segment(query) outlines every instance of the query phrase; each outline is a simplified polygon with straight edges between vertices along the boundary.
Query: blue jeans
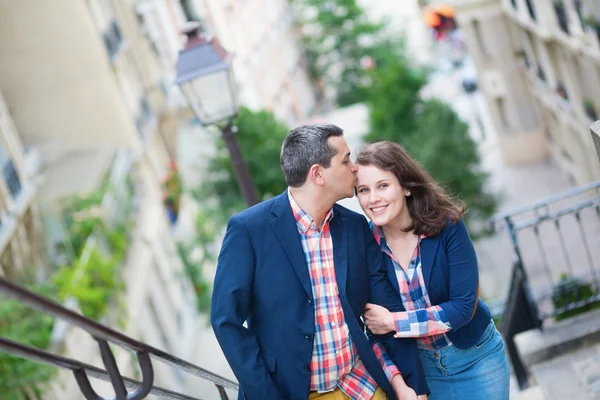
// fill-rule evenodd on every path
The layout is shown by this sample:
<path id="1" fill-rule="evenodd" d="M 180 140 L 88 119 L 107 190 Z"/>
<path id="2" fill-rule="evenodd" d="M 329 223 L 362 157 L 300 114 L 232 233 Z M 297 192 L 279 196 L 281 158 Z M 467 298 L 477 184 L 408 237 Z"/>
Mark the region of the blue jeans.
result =
<path id="1" fill-rule="evenodd" d="M 436 350 L 418 349 L 428 385 L 431 391 L 429 400 L 508 400 L 510 373 L 503 340 L 492 321 L 477 343 L 469 349 L 459 349 L 454 346 L 450 346 Z"/>

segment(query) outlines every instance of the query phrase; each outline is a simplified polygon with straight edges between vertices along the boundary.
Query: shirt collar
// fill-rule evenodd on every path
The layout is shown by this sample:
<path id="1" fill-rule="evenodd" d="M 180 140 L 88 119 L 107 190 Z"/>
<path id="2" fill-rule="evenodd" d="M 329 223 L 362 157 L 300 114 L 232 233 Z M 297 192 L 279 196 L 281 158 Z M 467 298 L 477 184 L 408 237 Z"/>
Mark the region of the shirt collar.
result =
<path id="1" fill-rule="evenodd" d="M 288 187 L 288 197 L 292 211 L 298 227 L 299 231 L 304 234 L 310 229 L 316 231 L 320 230 L 316 226 L 312 217 L 302 209 L 300 207 L 293 198 Z M 328 213 L 321 228 L 325 227 L 333 217 L 333 208 L 331 208 Z"/>
<path id="2" fill-rule="evenodd" d="M 371 221 L 370 220 L 369 225 L 376 240 L 380 247 L 380 248 L 385 249 L 387 248 L 387 243 L 384 236 L 383 231 L 381 227 L 376 225 Z M 428 236 L 424 234 L 421 234 L 418 239 L 418 244 L 425 238 Z"/>

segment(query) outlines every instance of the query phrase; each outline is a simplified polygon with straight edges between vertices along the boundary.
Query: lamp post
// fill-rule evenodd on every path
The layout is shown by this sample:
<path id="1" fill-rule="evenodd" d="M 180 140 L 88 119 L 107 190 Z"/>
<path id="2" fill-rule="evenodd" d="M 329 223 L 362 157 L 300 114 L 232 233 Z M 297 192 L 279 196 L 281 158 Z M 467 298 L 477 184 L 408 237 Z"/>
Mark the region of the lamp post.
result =
<path id="1" fill-rule="evenodd" d="M 236 95 L 236 89 L 231 66 L 232 55 L 225 50 L 215 38 L 207 39 L 200 35 L 200 23 L 193 21 L 187 23 L 183 31 L 187 36 L 187 42 L 184 49 L 179 53 L 176 70 L 177 74 L 175 82 L 181 89 L 195 115 L 203 125 L 216 124 L 221 131 L 222 137 L 229 152 L 237 184 L 247 205 L 251 206 L 258 203 L 258 197 L 252 182 L 251 176 L 236 139 L 237 128 L 231 123 L 238 112 L 238 105 Z"/>

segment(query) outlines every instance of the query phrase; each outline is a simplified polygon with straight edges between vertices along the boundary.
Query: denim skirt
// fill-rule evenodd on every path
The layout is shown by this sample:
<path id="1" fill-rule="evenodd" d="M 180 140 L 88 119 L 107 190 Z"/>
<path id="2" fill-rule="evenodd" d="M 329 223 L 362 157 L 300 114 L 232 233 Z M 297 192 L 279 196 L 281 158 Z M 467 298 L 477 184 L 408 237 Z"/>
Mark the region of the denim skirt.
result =
<path id="1" fill-rule="evenodd" d="M 441 349 L 434 350 L 418 349 L 428 385 L 431 391 L 428 400 L 508 400 L 510 373 L 503 340 L 492 321 L 477 343 L 469 349 L 459 349 L 454 346 L 448 346 Z"/>

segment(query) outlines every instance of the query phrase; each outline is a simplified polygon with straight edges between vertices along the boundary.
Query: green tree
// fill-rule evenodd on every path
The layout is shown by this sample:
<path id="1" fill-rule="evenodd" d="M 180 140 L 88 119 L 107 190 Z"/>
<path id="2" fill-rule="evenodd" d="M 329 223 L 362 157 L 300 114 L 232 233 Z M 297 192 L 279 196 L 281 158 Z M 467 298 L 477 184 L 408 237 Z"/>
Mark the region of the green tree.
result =
<path id="1" fill-rule="evenodd" d="M 480 159 L 475 141 L 470 137 L 467 126 L 450 106 L 438 100 L 421 98 L 420 92 L 426 82 L 426 72 L 412 67 L 407 60 L 401 58 L 396 62 L 374 72 L 368 102 L 370 109 L 370 132 L 363 138 L 365 142 L 388 140 L 401 144 L 429 173 L 451 193 L 465 202 L 469 211 L 465 216 L 475 237 L 484 232 L 476 227 L 473 222 L 490 217 L 497 208 L 497 198 L 484 189 L 488 175 L 480 167 Z"/>
<path id="2" fill-rule="evenodd" d="M 281 145 L 289 130 L 287 126 L 276 119 L 272 113 L 263 110 L 254 112 L 242 106 L 234 122 L 238 129 L 236 136 L 242 153 L 250 171 L 259 199 L 265 199 L 281 193 L 287 187 L 280 166 L 279 157 Z M 244 209 L 245 205 L 237 184 L 228 152 L 220 136 L 215 138 L 217 150 L 215 156 L 209 161 L 204 181 L 200 188 L 194 192 L 194 197 L 205 205 L 209 199 L 216 202 L 215 214 L 225 220 L 234 213 Z"/>
<path id="3" fill-rule="evenodd" d="M 397 53 L 397 48 L 401 46 L 400 42 L 387 41 L 383 39 L 382 31 L 384 24 L 371 22 L 356 0 L 295 0 L 299 23 L 302 27 L 302 40 L 307 58 L 309 75 L 318 88 L 327 86 L 335 89 L 337 102 L 341 107 L 365 100 L 369 84 L 368 71 L 370 66 L 363 64 L 363 60 L 378 65 L 386 58 Z"/>

